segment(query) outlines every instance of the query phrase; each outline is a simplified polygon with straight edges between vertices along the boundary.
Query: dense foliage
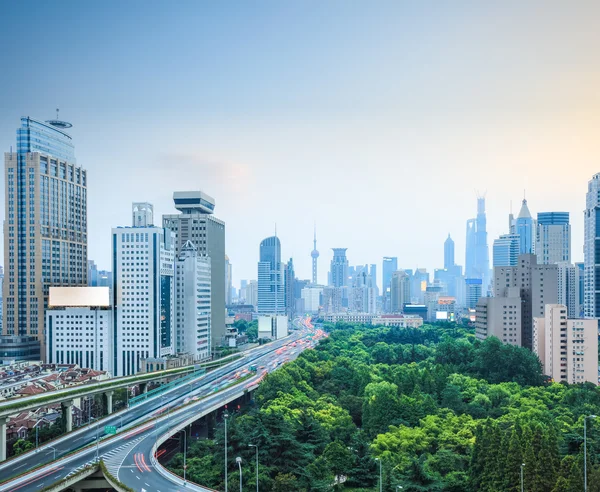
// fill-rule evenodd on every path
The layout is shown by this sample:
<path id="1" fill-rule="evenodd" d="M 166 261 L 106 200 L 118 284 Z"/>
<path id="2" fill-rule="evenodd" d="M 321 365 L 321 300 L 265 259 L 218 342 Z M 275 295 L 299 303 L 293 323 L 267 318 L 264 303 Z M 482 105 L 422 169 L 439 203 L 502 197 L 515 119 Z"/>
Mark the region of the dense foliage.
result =
<path id="1" fill-rule="evenodd" d="M 315 350 L 305 351 L 299 358 L 268 376 L 257 392 L 255 408 L 244 414 L 231 417 L 229 424 L 229 457 L 242 456 L 245 490 L 254 491 L 254 450 L 248 443 L 259 445 L 260 491 L 310 491 L 337 488 L 348 490 L 376 490 L 381 466 L 384 490 L 391 492 L 400 484 L 404 491 L 520 491 L 521 467 L 526 491 L 569 492 L 583 491 L 583 416 L 600 412 L 600 391 L 592 384 L 570 385 L 545 382 L 538 358 L 525 349 L 504 345 L 494 338 L 479 343 L 468 330 L 451 325 L 426 326 L 419 330 L 374 328 L 337 324 Z M 223 430 L 220 426 L 216 439 L 192 442 L 188 454 L 188 476 L 192 481 L 223 490 Z M 588 420 L 588 490 L 600 492 L 600 431 L 592 418 Z M 228 488 L 239 490 L 233 457 Z M 174 471 L 182 473 L 182 457 L 178 454 L 171 464 Z"/>

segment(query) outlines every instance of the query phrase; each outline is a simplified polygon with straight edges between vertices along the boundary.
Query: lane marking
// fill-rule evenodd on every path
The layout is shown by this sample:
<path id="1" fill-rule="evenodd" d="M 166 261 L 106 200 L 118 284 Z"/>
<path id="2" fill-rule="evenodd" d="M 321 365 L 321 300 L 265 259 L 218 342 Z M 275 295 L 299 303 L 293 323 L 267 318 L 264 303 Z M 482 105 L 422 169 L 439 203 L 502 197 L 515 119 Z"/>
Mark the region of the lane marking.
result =
<path id="1" fill-rule="evenodd" d="M 54 468 L 49 470 L 44 473 L 38 475 L 27 481 L 26 481 L 20 485 L 11 488 L 11 490 L 17 490 L 23 487 L 30 485 L 34 482 L 49 475 L 51 475 L 56 472 L 61 470 L 65 467 L 60 467 L 58 468 Z"/>

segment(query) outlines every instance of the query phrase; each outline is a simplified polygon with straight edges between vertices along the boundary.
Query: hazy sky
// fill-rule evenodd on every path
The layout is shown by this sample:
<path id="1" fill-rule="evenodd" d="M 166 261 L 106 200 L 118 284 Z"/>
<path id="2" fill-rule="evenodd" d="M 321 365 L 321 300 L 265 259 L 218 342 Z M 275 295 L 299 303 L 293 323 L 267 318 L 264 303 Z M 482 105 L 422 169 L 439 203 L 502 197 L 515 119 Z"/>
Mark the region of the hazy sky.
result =
<path id="1" fill-rule="evenodd" d="M 199 188 L 216 198 L 216 216 L 226 221 L 227 252 L 233 264 L 234 280 L 256 278 L 259 241 L 273 233 L 276 222 L 284 259 L 293 256 L 299 278 L 310 278 L 313 221 L 318 222 L 319 280 L 325 282 L 333 247 L 347 247 L 350 264 L 376 263 L 381 270 L 381 256 L 399 256 L 399 266 L 437 268 L 443 264 L 443 242 L 449 232 L 456 240 L 457 263 L 464 265 L 465 221 L 476 214 L 475 189 L 487 193 L 489 242 L 506 231 L 510 200 L 517 213 L 526 187 L 531 212 L 562 210 L 571 212 L 574 261 L 582 261 L 583 213 L 587 180 L 600 169 L 600 2 L 506 1 L 502 2 L 350 1 L 101 1 L 3 2 L 0 7 L 0 150 L 10 150 L 21 115 L 48 120 L 60 106 L 62 118 L 72 122 L 77 160 L 89 173 L 89 254 L 102 268 L 110 268 L 110 227 L 130 224 L 131 201 L 152 201 L 157 216 L 172 212 L 172 192 Z"/>

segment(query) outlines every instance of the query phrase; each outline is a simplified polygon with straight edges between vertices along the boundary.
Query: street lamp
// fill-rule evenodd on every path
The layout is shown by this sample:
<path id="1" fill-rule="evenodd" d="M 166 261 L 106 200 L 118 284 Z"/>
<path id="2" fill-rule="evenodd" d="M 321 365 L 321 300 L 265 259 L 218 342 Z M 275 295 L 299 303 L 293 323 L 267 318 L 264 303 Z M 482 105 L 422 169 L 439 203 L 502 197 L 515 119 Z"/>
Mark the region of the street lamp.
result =
<path id="1" fill-rule="evenodd" d="M 523 472 L 524 466 L 525 468 L 525 463 L 522 463 L 520 469 L 521 490 L 521 492 L 525 491 L 524 490 L 524 485 Z"/>
<path id="2" fill-rule="evenodd" d="M 229 415 L 226 411 L 223 415 L 224 421 L 225 436 L 224 443 L 225 465 L 225 492 L 228 492 L 228 471 L 227 466 L 228 462 L 227 455 L 227 420 L 229 417 Z"/>
<path id="3" fill-rule="evenodd" d="M 240 477 L 240 492 L 243 492 L 242 487 L 243 487 L 242 476 L 242 466 L 241 468 L 242 458 L 240 457 L 236 457 L 236 463 L 238 464 Z"/>
<path id="4" fill-rule="evenodd" d="M 252 444 L 247 445 L 250 447 L 254 447 L 256 452 L 255 454 L 256 456 L 256 492 L 259 492 L 259 457 L 258 455 L 259 449 L 258 445 Z"/>
<path id="5" fill-rule="evenodd" d="M 187 466 L 186 463 L 187 443 L 187 428 L 185 428 L 180 431 L 181 433 L 183 430 L 184 440 L 184 448 L 183 469 L 183 475 L 184 485 L 186 482 L 186 470 Z"/>
<path id="6" fill-rule="evenodd" d="M 49 445 L 47 447 L 53 450 L 53 455 L 54 453 L 53 460 L 54 461 L 56 461 L 56 448 L 53 447 Z"/>
<path id="7" fill-rule="evenodd" d="M 592 419 L 596 418 L 596 415 L 589 415 L 584 418 L 584 492 L 587 492 L 587 419 Z"/>
<path id="8" fill-rule="evenodd" d="M 374 458 L 376 459 L 374 460 L 379 462 L 379 491 L 382 492 L 382 460 L 379 458 Z"/>

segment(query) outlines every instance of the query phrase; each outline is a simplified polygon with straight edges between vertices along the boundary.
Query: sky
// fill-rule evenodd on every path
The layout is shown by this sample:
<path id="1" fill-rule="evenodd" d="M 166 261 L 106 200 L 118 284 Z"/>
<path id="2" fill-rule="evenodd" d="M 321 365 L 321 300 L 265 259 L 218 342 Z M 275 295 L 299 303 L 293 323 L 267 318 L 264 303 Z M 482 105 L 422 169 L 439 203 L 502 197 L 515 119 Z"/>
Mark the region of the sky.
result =
<path id="1" fill-rule="evenodd" d="M 0 3 L 0 149 L 7 152 L 14 145 L 21 115 L 44 120 L 59 116 L 71 122 L 77 163 L 88 170 L 89 256 L 102 268 L 110 268 L 110 228 L 131 224 L 131 201 L 153 202 L 157 225 L 162 214 L 173 213 L 172 192 L 199 189 L 216 198 L 215 215 L 226 222 L 226 251 L 233 265 L 234 287 L 243 279 L 256 279 L 259 243 L 277 230 L 284 260 L 293 257 L 298 278 L 310 278 L 313 223 L 317 224 L 320 282 L 326 282 L 333 247 L 347 247 L 350 264 L 381 263 L 383 256 L 397 256 L 400 268 L 443 267 L 443 242 L 450 233 L 456 243 L 456 262 L 464 265 L 465 222 L 476 214 L 476 193 L 486 194 L 490 251 L 493 238 L 507 232 L 510 203 L 517 214 L 525 192 L 531 212 L 562 211 L 571 212 L 573 261 L 583 261 L 583 212 L 588 179 L 600 169 L 600 29 L 600 1 L 522 1 L 285 1 L 31 1 Z"/>

